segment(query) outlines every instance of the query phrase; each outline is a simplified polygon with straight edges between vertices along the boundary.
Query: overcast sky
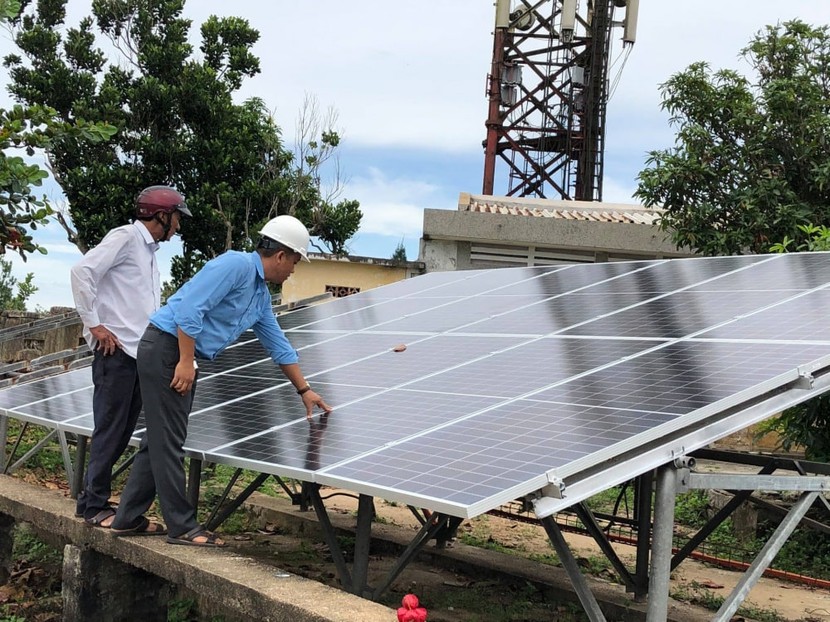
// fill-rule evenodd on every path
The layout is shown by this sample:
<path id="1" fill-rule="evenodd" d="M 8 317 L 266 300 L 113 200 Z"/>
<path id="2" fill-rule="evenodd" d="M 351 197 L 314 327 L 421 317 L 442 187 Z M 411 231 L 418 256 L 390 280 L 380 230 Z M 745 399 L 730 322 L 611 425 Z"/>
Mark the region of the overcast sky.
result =
<path id="1" fill-rule="evenodd" d="M 351 254 L 389 258 L 403 239 L 410 260 L 416 260 L 424 208 L 456 209 L 459 192 L 480 192 L 482 181 L 486 78 L 491 56 L 494 13 L 493 0 L 452 0 L 424 2 L 376 0 L 349 3 L 342 0 L 293 1 L 275 0 L 188 0 L 184 13 L 194 21 L 192 40 L 198 41 L 198 27 L 210 14 L 243 16 L 262 33 L 254 51 L 261 59 L 261 74 L 243 84 L 241 97 L 260 96 L 274 113 L 286 139 L 293 142 L 296 119 L 306 93 L 315 96 L 322 107 L 336 108 L 345 137 L 340 160 L 348 181 L 343 197 L 359 199 L 364 216 L 361 229 L 350 245 Z M 660 108 L 659 84 L 694 61 L 707 61 L 714 68 L 747 69 L 738 54 L 755 32 L 767 25 L 798 17 L 814 25 L 830 23 L 830 3 L 826 0 L 696 0 L 641 0 L 637 41 L 631 51 L 607 111 L 604 199 L 629 203 L 648 150 L 670 146 L 674 137 Z M 33 272 L 40 291 L 31 299 L 38 306 L 72 305 L 67 272 L 80 255 L 56 227 L 50 227 L 36 239 L 50 250 L 47 257 L 33 257 L 25 264 L 15 260 L 15 275 Z M 70 25 L 89 12 L 89 0 L 68 0 Z M 16 50 L 7 33 L 0 33 L 0 55 Z M 160 257 L 162 266 L 179 247 L 171 242 Z M 621 53 L 621 29 L 615 29 L 614 59 Z M 5 88 L 0 96 L 0 107 L 10 104 Z M 55 200 L 61 200 L 58 190 L 49 190 Z"/>

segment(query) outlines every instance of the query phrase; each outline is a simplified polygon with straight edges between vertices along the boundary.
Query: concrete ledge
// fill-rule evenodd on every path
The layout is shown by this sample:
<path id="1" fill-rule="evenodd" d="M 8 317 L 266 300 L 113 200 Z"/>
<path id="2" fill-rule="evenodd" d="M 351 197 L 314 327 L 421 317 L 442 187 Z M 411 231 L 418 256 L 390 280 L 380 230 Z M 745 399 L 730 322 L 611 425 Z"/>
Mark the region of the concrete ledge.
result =
<path id="1" fill-rule="evenodd" d="M 90 527 L 74 516 L 74 502 L 59 493 L 35 486 L 8 476 L 0 476 L 0 513 L 30 524 L 37 531 L 48 535 L 50 541 L 58 540 L 84 548 L 90 548 L 153 574 L 220 604 L 223 608 L 262 622 L 389 622 L 396 619 L 396 613 L 391 609 L 316 582 L 292 575 L 284 578 L 276 576 L 273 568 L 226 550 L 214 550 L 168 545 L 159 537 L 119 538 L 106 530 Z"/>

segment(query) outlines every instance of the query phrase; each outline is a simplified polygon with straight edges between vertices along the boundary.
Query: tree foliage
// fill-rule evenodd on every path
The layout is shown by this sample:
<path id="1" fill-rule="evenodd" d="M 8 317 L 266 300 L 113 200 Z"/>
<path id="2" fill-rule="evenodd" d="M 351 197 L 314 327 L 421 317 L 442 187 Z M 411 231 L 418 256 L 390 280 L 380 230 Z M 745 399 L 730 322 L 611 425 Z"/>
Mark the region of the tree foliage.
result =
<path id="1" fill-rule="evenodd" d="M 390 259 L 391 261 L 403 263 L 407 261 L 406 247 L 405 246 L 403 240 L 401 240 L 396 247 Z"/>
<path id="2" fill-rule="evenodd" d="M 696 63 L 670 78 L 662 87 L 662 107 L 670 113 L 670 123 L 678 129 L 674 148 L 650 152 L 635 195 L 647 205 L 665 208 L 661 227 L 671 232 L 675 243 L 708 255 L 769 251 L 770 246 L 789 238 L 796 246 L 807 239 L 801 225 L 830 226 L 830 31 L 827 26 L 812 27 L 798 20 L 764 28 L 742 52 L 754 75 L 751 79 L 731 70 L 712 71 L 705 63 Z"/>
<path id="3" fill-rule="evenodd" d="M 26 311 L 29 298 L 39 290 L 33 283 L 34 276 L 33 273 L 28 273 L 23 281 L 18 281 L 12 274 L 12 263 L 4 258 L 0 258 L 0 310 L 9 310 Z"/>
<path id="4" fill-rule="evenodd" d="M 830 394 L 825 394 L 787 409 L 779 416 L 764 422 L 759 427 L 759 436 L 773 431 L 779 438 L 779 448 L 788 452 L 799 447 L 804 449 L 806 457 L 810 460 L 822 462 L 830 462 Z M 799 228 L 804 240 L 796 246 L 794 240 L 787 238 L 781 243 L 775 245 L 770 249 L 774 252 L 803 251 L 830 251 L 830 226 L 801 225 Z"/>
<path id="5" fill-rule="evenodd" d="M 260 225 L 277 214 L 294 212 L 309 225 L 309 211 L 320 199 L 314 188 L 304 189 L 303 202 L 292 199 L 297 169 L 290 152 L 283 147 L 280 130 L 262 100 L 255 98 L 236 104 L 233 98 L 245 79 L 259 73 L 259 59 L 250 51 L 260 34 L 241 18 L 212 16 L 201 25 L 199 52 L 188 41 L 191 21 L 181 16 L 185 0 L 92 0 L 92 14 L 73 27 L 65 27 L 67 0 L 28 0 L 16 23 L 15 40 L 25 58 L 14 55 L 6 56 L 12 79 L 10 92 L 22 102 L 52 106 L 63 120 L 87 119 L 109 123 L 119 129 L 113 141 L 91 145 L 68 139 L 51 144 L 48 151 L 53 170 L 68 199 L 71 221 L 61 218 L 69 237 L 83 251 L 97 243 L 110 228 L 126 222 L 132 213 L 134 198 L 143 187 L 153 184 L 173 184 L 185 195 L 195 218 L 185 220 L 181 229 L 185 252 L 173 270 L 183 280 L 204 261 L 228 249 L 249 248 Z M 327 222 L 327 237 L 342 245 L 355 231 L 343 229 L 337 210 Z M 101 34 L 108 48 L 98 47 Z"/>
<path id="6" fill-rule="evenodd" d="M 17 252 L 25 261 L 28 254 L 37 251 L 45 254 L 46 250 L 35 243 L 31 233 L 40 225 L 44 225 L 53 212 L 46 199 L 35 195 L 34 189 L 41 186 L 44 179 L 48 177 L 48 172 L 25 158 L 32 158 L 37 150 L 48 149 L 54 144 L 71 136 L 79 143 L 87 142 L 92 143 L 107 139 L 115 132 L 115 128 L 106 124 L 90 123 L 80 118 L 71 123 L 61 122 L 56 119 L 56 111 L 48 107 L 36 105 L 27 107 L 17 105 L 8 110 L 0 109 L 0 254 L 10 251 Z M 21 8 L 20 0 L 0 0 L 0 22 L 6 22 L 15 18 Z"/>

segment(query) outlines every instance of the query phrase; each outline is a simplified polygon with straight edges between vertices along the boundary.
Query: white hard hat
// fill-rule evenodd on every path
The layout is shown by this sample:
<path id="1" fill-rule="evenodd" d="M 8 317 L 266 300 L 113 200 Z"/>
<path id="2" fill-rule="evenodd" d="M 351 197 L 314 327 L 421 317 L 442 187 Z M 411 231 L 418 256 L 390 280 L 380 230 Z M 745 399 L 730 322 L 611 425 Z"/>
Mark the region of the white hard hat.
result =
<path id="1" fill-rule="evenodd" d="M 261 236 L 277 242 L 299 253 L 304 261 L 309 261 L 307 254 L 307 249 L 309 242 L 309 232 L 299 219 L 289 215 L 280 215 L 268 221 L 263 227 L 260 232 Z"/>

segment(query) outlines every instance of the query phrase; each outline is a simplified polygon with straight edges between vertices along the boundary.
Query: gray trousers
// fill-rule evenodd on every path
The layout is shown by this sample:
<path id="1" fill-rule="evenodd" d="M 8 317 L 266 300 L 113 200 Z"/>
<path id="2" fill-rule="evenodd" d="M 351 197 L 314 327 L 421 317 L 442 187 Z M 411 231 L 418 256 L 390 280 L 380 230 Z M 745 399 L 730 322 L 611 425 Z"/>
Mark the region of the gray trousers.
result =
<path id="1" fill-rule="evenodd" d="M 195 509 L 187 499 L 183 447 L 187 433 L 188 417 L 192 408 L 196 382 L 187 394 L 181 395 L 170 387 L 179 356 L 177 337 L 162 331 L 151 324 L 145 332 L 138 347 L 137 366 L 145 415 L 146 430 L 122 495 L 112 528 L 127 529 L 138 525 L 157 494 L 169 535 L 177 537 L 199 526 Z"/>

